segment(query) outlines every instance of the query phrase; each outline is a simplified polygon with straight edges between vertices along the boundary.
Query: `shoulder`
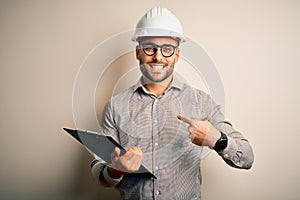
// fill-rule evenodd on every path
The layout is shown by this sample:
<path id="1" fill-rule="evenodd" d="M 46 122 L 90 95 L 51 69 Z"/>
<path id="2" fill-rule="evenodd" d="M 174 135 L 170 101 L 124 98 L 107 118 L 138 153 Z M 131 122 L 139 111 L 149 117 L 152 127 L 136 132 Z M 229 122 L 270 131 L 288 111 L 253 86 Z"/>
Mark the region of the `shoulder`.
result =
<path id="1" fill-rule="evenodd" d="M 109 101 L 106 104 L 103 111 L 103 115 L 110 115 L 111 117 L 116 116 L 118 116 L 118 114 L 126 112 L 128 110 L 129 106 L 130 99 L 135 90 L 134 91 L 134 86 L 133 86 L 111 97 Z"/>
<path id="2" fill-rule="evenodd" d="M 127 98 L 127 97 L 132 95 L 136 90 L 136 87 L 138 86 L 134 85 L 129 88 L 119 93 L 114 95 L 112 98 L 112 100 L 118 101 L 116 100 Z"/>
<path id="3" fill-rule="evenodd" d="M 183 83 L 181 89 L 184 94 L 190 96 L 194 98 L 197 98 L 199 100 L 204 100 L 211 99 L 210 95 L 202 90 L 197 88 L 193 87 L 186 83 Z"/>
<path id="4" fill-rule="evenodd" d="M 124 102 L 128 102 L 130 98 L 136 91 L 137 86 L 135 85 L 134 85 L 129 88 L 111 97 L 110 101 L 109 102 L 111 105 L 112 106 L 124 105 Z"/>

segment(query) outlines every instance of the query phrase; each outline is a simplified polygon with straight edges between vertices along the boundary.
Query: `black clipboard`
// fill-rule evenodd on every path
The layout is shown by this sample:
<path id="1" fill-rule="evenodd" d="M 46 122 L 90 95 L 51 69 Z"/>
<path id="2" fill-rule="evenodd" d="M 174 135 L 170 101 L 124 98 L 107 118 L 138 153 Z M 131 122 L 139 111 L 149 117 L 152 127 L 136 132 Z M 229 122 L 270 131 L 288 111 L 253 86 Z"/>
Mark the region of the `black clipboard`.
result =
<path id="1" fill-rule="evenodd" d="M 126 151 L 115 139 L 110 136 L 108 136 L 102 135 L 96 132 L 79 130 L 77 129 L 63 128 L 63 129 L 76 139 L 79 142 L 102 159 L 107 163 L 111 163 L 111 153 L 114 151 L 115 147 L 119 147 L 121 151 L 121 155 L 125 153 Z M 140 169 L 136 172 L 134 173 L 149 173 L 152 177 L 156 178 L 156 176 L 152 173 L 143 165 L 141 165 Z"/>

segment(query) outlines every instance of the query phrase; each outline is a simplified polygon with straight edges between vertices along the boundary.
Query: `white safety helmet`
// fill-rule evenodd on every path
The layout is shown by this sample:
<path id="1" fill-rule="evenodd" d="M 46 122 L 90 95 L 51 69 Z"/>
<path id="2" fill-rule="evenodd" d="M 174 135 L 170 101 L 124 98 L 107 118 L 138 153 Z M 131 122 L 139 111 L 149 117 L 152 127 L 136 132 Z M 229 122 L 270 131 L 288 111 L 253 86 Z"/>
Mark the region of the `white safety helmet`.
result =
<path id="1" fill-rule="evenodd" d="M 183 31 L 182 26 L 180 22 L 177 18 L 172 12 L 165 8 L 156 7 L 158 8 L 153 8 L 146 13 L 139 21 L 136 26 L 135 32 L 132 38 L 132 41 L 138 41 L 138 38 L 142 37 L 153 36 L 164 36 L 178 38 L 180 42 L 185 42 L 186 40 L 183 34 Z"/>

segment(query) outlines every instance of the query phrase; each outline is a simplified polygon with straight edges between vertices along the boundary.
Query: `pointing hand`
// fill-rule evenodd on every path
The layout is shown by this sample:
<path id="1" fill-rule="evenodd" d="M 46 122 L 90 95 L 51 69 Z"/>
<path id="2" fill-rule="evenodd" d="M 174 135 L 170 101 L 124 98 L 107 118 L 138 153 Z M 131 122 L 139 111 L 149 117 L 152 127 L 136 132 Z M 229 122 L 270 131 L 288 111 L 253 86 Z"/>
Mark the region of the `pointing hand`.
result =
<path id="1" fill-rule="evenodd" d="M 191 119 L 187 117 L 180 114 L 178 114 L 177 117 L 180 120 L 188 124 L 189 125 L 188 129 L 189 133 L 189 137 L 194 144 L 201 146 L 208 146 L 209 148 L 213 148 L 216 142 L 221 136 L 220 132 L 212 126 L 210 122 L 206 120 L 199 120 Z"/>

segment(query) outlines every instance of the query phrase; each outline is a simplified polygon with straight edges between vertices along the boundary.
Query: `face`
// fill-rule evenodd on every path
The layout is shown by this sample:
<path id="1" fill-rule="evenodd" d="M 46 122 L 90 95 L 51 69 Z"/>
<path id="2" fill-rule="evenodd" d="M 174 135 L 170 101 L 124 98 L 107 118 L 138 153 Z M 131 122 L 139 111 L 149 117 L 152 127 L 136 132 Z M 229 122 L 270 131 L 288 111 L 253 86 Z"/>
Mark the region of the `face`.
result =
<path id="1" fill-rule="evenodd" d="M 168 37 L 146 37 L 139 40 L 139 45 L 136 50 L 136 56 L 140 63 L 140 69 L 143 75 L 143 80 L 149 82 L 155 83 L 159 83 L 172 78 L 174 67 L 179 58 L 179 48 L 175 48 L 174 54 L 170 57 L 168 51 L 172 50 L 172 46 L 178 47 L 178 43 L 175 39 Z M 157 46 L 165 45 L 166 49 L 165 47 L 162 51 L 159 47 L 156 52 L 143 50 L 142 48 L 147 46 L 146 44 L 153 46 Z M 164 55 L 161 55 L 163 51 Z M 167 55 L 168 57 L 164 57 Z"/>

